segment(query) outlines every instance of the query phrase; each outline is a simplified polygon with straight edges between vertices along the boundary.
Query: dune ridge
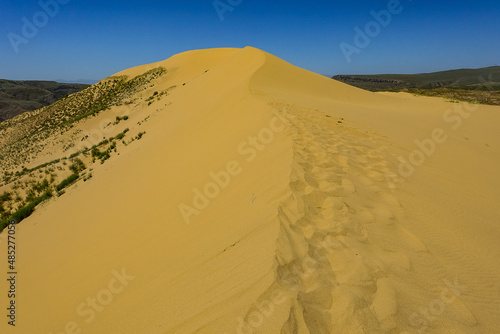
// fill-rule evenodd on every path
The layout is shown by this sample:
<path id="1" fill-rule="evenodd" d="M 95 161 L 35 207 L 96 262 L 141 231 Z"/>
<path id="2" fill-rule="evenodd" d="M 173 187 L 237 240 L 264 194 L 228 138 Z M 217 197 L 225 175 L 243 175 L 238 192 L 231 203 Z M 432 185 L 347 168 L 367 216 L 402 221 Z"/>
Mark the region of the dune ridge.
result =
<path id="1" fill-rule="evenodd" d="M 92 180 L 74 185 L 65 195 L 44 205 L 18 226 L 18 237 L 23 246 L 18 259 L 21 272 L 18 327 L 0 326 L 7 333 L 61 333 L 70 322 L 84 333 L 418 333 L 491 333 L 498 329 L 500 287 L 496 282 L 500 269 L 492 254 L 499 254 L 496 201 L 500 196 L 492 177 L 499 164 L 498 107 L 478 106 L 461 132 L 445 129 L 449 138 L 407 178 L 397 173 L 402 159 L 415 150 L 414 142 L 442 123 L 442 114 L 454 104 L 441 100 L 363 91 L 293 66 L 259 49 L 258 48 L 201 50 L 184 53 L 158 63 L 136 67 L 116 74 L 133 77 L 161 65 L 168 72 L 135 94 L 130 116 L 147 135 L 102 166 L 95 166 Z M 89 298 L 102 299 L 117 273 L 127 273 L 123 289 L 91 317 Z M 149 106 L 148 98 L 173 86 L 177 86 Z M 92 129 L 100 118 L 79 123 L 81 129 Z M 469 167 L 485 164 L 484 174 L 471 174 Z M 475 161 L 462 162 L 461 153 L 475 152 Z M 121 113 L 125 106 L 116 106 L 99 117 Z M 5 233 L 1 233 L 0 257 L 5 258 Z M 186 217 L 179 205 L 193 208 Z M 213 175 L 222 177 L 218 185 Z"/>

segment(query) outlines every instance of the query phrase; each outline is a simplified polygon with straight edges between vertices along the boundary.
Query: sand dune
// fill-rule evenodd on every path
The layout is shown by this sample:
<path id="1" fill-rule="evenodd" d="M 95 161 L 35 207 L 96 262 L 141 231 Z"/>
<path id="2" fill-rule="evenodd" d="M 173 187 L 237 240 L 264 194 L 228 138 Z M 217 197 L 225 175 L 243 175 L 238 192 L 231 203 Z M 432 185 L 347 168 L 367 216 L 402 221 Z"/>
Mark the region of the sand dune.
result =
<path id="1" fill-rule="evenodd" d="M 449 103 L 441 99 L 416 97 L 405 94 L 379 94 L 363 91 L 293 66 L 261 50 L 245 48 L 189 51 L 155 64 L 140 66 L 117 74 L 133 77 L 161 65 L 169 72 L 136 94 L 133 106 L 119 106 L 77 126 L 89 131 L 101 121 L 127 110 L 136 128 L 147 132 L 145 137 L 93 171 L 92 180 L 78 183 L 60 197 L 45 204 L 18 226 L 18 316 L 16 328 L 0 322 L 1 333 L 406 333 L 494 333 L 500 330 L 499 240 L 500 158 L 500 107 Z M 146 98 L 174 86 L 178 87 L 150 106 Z M 6 232 L 0 234 L 0 258 L 6 259 Z M 0 305 L 8 305 L 5 282 L 1 284 Z"/>

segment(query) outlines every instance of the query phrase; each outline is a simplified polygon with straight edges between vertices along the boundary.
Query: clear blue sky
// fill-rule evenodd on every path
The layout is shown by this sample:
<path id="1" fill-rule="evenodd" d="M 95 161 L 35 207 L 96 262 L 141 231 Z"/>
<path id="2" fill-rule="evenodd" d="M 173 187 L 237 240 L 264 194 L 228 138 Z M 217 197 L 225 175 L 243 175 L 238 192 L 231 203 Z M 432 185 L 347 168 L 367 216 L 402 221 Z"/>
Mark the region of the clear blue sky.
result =
<path id="1" fill-rule="evenodd" d="M 379 25 L 379 32 L 374 25 L 369 45 L 358 44 L 358 53 L 353 53 L 349 64 L 340 47 L 342 41 L 355 47 L 355 27 L 365 30 L 366 24 L 374 20 L 369 11 L 386 10 L 390 1 L 254 0 L 220 0 L 224 4 L 233 3 L 233 10 L 225 12 L 222 22 L 211 0 L 182 0 L 170 1 L 60 0 L 59 10 L 52 12 L 53 17 L 43 13 L 38 0 L 3 0 L 0 12 L 0 78 L 48 80 L 102 79 L 126 68 L 162 60 L 180 52 L 201 48 L 253 46 L 267 51 L 296 65 L 321 74 L 417 73 L 459 68 L 475 68 L 500 64 L 500 0 L 401 0 L 398 14 L 391 14 L 391 22 L 385 26 Z M 31 24 L 35 21 L 40 26 L 35 34 L 27 28 L 23 36 L 23 17 Z M 47 4 L 57 0 L 40 0 Z M 18 53 L 12 47 L 17 43 Z"/>

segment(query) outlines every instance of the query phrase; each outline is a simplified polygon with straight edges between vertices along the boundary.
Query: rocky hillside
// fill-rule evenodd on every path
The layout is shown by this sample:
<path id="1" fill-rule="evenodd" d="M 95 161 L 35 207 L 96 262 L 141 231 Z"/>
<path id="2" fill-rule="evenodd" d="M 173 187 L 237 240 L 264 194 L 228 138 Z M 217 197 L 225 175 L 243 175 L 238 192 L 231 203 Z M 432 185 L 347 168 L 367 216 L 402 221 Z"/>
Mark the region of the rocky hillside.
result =
<path id="1" fill-rule="evenodd" d="M 13 81 L 0 79 L 0 122 L 11 118 L 27 111 L 31 111 L 51 104 L 64 97 L 82 90 L 90 86 L 85 84 L 76 84 L 60 83 L 52 81 Z"/>

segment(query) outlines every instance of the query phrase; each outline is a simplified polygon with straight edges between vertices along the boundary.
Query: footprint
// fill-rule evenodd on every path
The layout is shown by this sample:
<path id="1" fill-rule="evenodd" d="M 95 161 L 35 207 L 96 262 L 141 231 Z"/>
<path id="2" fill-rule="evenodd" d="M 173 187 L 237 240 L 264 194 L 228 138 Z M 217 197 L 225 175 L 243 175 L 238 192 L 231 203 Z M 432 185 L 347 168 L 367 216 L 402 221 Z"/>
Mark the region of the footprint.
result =
<path id="1" fill-rule="evenodd" d="M 345 192 L 349 194 L 356 192 L 356 188 L 354 184 L 350 179 L 344 178 L 342 180 L 342 187 Z"/>
<path id="2" fill-rule="evenodd" d="M 399 201 L 394 195 L 387 193 L 384 192 L 380 192 L 377 194 L 383 202 L 391 206 L 398 207 L 402 206 L 401 205 Z"/>
<path id="3" fill-rule="evenodd" d="M 398 307 L 396 295 L 394 291 L 391 286 L 389 278 L 381 278 L 383 279 L 378 279 L 376 284 L 377 288 L 374 298 L 372 302 L 371 306 L 378 320 L 381 324 L 383 329 L 388 331 L 394 328 L 396 324 L 390 319 L 396 315 Z"/>

